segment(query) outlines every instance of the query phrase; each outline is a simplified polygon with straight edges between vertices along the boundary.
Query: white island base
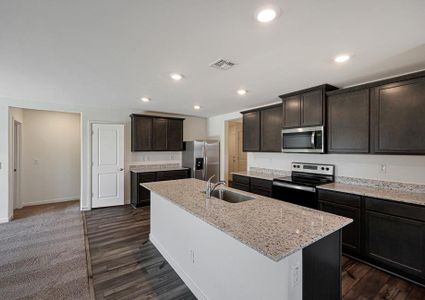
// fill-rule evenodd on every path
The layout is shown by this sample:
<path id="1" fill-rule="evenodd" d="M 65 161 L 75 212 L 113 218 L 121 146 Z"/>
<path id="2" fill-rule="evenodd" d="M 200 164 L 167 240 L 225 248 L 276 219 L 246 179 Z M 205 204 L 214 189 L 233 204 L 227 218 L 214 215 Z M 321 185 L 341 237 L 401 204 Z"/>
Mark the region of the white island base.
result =
<path id="1" fill-rule="evenodd" d="M 188 212 L 171 201 L 151 192 L 151 227 L 150 240 L 160 252 L 198 299 L 246 299 L 272 299 L 291 300 L 302 299 L 302 249 L 276 262 Z"/>

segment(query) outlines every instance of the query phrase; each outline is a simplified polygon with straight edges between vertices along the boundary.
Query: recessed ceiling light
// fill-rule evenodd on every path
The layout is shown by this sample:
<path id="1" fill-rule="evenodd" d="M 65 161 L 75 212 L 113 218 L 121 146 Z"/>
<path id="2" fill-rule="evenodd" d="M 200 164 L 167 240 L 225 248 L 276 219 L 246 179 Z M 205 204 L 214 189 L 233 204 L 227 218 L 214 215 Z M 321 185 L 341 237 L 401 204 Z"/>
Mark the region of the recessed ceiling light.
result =
<path id="1" fill-rule="evenodd" d="M 194 105 L 194 109 L 196 110 L 200 110 L 202 108 L 198 105 Z"/>
<path id="2" fill-rule="evenodd" d="M 173 80 L 178 81 L 182 79 L 183 77 L 183 75 L 176 73 L 171 73 L 170 76 Z"/>
<path id="3" fill-rule="evenodd" d="M 350 56 L 345 54 L 341 55 L 340 55 L 334 58 L 334 61 L 338 63 L 342 63 L 348 61 L 350 58 Z"/>
<path id="4" fill-rule="evenodd" d="M 247 94 L 247 91 L 244 89 L 241 89 L 237 90 L 237 92 L 239 95 L 243 95 Z"/>
<path id="5" fill-rule="evenodd" d="M 152 100 L 148 97 L 143 97 L 140 99 L 144 102 L 149 102 Z"/>
<path id="6" fill-rule="evenodd" d="M 270 22 L 276 18 L 277 14 L 276 10 L 275 10 L 271 8 L 267 8 L 258 12 L 256 16 L 257 20 L 262 23 L 266 23 Z"/>

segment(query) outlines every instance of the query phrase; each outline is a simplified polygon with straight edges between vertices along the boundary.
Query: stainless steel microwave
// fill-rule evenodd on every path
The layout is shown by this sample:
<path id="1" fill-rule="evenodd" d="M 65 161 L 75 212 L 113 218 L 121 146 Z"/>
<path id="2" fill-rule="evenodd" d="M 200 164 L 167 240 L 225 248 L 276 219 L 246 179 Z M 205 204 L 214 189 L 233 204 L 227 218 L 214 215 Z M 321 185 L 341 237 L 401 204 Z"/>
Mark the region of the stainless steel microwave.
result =
<path id="1" fill-rule="evenodd" d="M 289 129 L 284 129 L 281 131 L 282 139 L 282 152 L 297 153 L 324 153 L 325 148 L 324 133 L 324 126 L 319 126 L 315 127 L 309 127 Z"/>

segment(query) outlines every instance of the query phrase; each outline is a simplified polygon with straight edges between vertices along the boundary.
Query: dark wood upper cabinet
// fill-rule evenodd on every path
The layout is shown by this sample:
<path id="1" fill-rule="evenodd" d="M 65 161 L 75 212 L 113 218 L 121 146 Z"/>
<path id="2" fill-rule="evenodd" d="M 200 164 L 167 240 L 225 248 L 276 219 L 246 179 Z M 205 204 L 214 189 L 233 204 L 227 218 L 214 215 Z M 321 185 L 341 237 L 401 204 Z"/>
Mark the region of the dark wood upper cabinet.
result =
<path id="1" fill-rule="evenodd" d="M 369 153 L 369 131 L 370 121 L 369 114 L 370 108 L 369 93 L 369 89 L 362 89 L 360 90 L 352 91 L 334 94 L 330 93 L 327 99 L 327 107 L 328 125 L 327 129 L 328 139 L 328 153 Z"/>
<path id="2" fill-rule="evenodd" d="M 132 151 L 183 151 L 183 123 L 184 119 L 180 118 L 170 118 L 145 115 L 131 114 L 131 147 Z"/>
<path id="3" fill-rule="evenodd" d="M 284 98 L 283 99 L 282 105 L 283 113 L 283 120 L 282 124 L 284 128 L 299 127 L 300 127 L 301 121 L 301 96 L 299 95 L 296 95 Z"/>
<path id="4" fill-rule="evenodd" d="M 158 150 L 162 151 L 167 150 L 167 126 L 168 120 L 164 118 L 154 118 L 153 121 L 153 139 L 152 137 L 153 145 L 153 150 Z"/>
<path id="5" fill-rule="evenodd" d="M 263 107 L 253 110 L 242 112 L 243 116 L 243 152 L 281 152 L 281 138 L 282 116 L 282 105 L 278 104 L 278 105 Z"/>
<path id="6" fill-rule="evenodd" d="M 323 94 L 324 93 L 322 89 L 318 89 L 310 92 L 305 93 L 301 95 L 301 126 L 303 127 L 323 125 L 324 108 L 325 98 Z"/>
<path id="7" fill-rule="evenodd" d="M 372 89 L 372 117 L 373 125 L 371 129 L 371 133 L 374 138 L 374 153 L 381 153 L 418 154 L 425 154 L 425 77 L 392 83 L 376 87 Z"/>
<path id="8" fill-rule="evenodd" d="M 327 84 L 319 86 L 279 96 L 282 100 L 283 120 L 283 128 L 291 128 L 302 127 L 319 126 L 324 125 L 325 116 L 326 116 L 325 112 L 326 96 L 326 92 L 335 90 L 338 88 Z"/>
<path id="9" fill-rule="evenodd" d="M 144 151 L 152 149 L 152 118 L 138 115 L 131 115 L 131 151 Z"/>
<path id="10" fill-rule="evenodd" d="M 281 152 L 281 139 L 282 117 L 282 105 L 276 106 L 261 110 L 261 151 L 266 152 Z"/>
<path id="11" fill-rule="evenodd" d="M 175 119 L 168 119 L 167 130 L 167 150 L 170 151 L 182 151 L 183 149 L 183 120 Z"/>
<path id="12" fill-rule="evenodd" d="M 260 151 L 260 120 L 261 122 L 260 114 L 260 110 L 255 110 L 257 111 L 252 111 L 243 113 L 243 152 L 256 152 Z"/>

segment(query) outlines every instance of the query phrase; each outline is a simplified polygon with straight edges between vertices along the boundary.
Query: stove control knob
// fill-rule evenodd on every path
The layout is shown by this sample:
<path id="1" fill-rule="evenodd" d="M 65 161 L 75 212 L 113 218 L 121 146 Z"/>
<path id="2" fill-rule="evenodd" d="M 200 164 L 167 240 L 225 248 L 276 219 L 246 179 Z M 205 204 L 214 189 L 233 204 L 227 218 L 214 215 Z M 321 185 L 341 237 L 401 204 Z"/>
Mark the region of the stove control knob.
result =
<path id="1" fill-rule="evenodd" d="M 327 166 L 326 171 L 329 171 L 329 168 Z"/>

